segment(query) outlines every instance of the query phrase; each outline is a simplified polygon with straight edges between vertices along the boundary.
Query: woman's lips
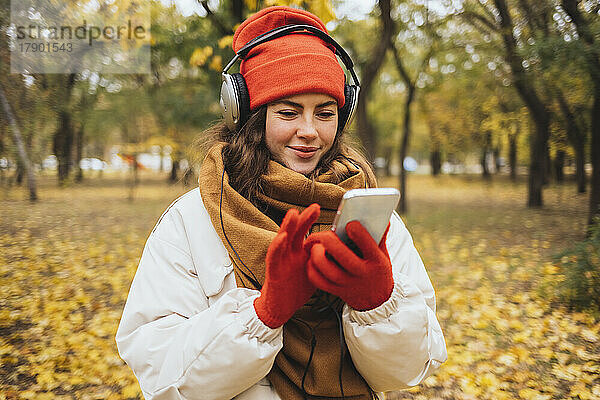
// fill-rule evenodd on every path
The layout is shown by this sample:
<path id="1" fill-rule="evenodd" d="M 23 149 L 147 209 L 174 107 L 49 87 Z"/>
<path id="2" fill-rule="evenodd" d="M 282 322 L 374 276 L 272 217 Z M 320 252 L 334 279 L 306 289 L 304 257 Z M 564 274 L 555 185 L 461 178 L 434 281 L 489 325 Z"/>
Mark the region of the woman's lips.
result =
<path id="1" fill-rule="evenodd" d="M 301 158 L 310 158 L 316 154 L 316 153 L 319 149 L 319 147 L 309 146 L 287 146 L 291 149 L 292 149 L 296 156 L 300 157 Z"/>

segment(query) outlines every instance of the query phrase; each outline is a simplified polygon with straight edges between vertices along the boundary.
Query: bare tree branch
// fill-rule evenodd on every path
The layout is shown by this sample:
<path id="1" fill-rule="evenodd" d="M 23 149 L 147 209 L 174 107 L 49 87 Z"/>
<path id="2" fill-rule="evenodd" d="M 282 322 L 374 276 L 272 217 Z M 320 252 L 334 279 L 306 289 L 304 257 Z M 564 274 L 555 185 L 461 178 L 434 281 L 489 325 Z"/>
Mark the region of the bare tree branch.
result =
<path id="1" fill-rule="evenodd" d="M 490 20 L 484 16 L 473 11 L 465 10 L 457 15 L 476 28 L 480 29 L 480 27 L 472 22 L 477 21 L 485 26 L 489 31 L 498 32 L 499 28 L 495 22 Z M 484 32 L 487 33 L 489 32 Z"/>
<path id="2" fill-rule="evenodd" d="M 496 15 L 485 5 L 480 2 L 477 2 L 477 4 L 480 8 L 487 16 L 488 17 L 487 19 L 492 21 L 496 21 Z"/>
<path id="3" fill-rule="evenodd" d="M 403 63 L 396 46 L 393 46 L 392 49 L 396 67 L 402 78 L 407 86 L 413 86 L 415 82 L 411 78 Z"/>
<path id="4" fill-rule="evenodd" d="M 225 36 L 234 34 L 233 33 L 232 29 L 227 28 L 218 17 L 210 8 L 207 0 L 199 0 L 199 2 L 207 13 L 207 17 L 219 31 L 221 35 Z"/>

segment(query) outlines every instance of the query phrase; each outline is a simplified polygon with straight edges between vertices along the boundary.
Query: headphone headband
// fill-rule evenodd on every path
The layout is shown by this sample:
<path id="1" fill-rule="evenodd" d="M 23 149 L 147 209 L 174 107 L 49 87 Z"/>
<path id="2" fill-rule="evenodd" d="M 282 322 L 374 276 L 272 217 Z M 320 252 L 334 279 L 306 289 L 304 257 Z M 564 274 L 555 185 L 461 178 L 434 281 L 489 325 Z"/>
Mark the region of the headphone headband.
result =
<path id="1" fill-rule="evenodd" d="M 284 25 L 268 31 L 252 39 L 239 49 L 222 71 L 222 82 L 220 100 L 220 105 L 226 125 L 232 131 L 238 130 L 240 125 L 246 122 L 250 114 L 250 101 L 247 87 L 244 78 L 240 73 L 228 74 L 229 70 L 237 60 L 246 58 L 251 50 L 259 45 L 283 36 L 296 33 L 316 36 L 334 48 L 334 54 L 338 55 L 340 59 L 352 76 L 353 84 L 345 83 L 344 90 L 345 104 L 340 110 L 338 122 L 338 131 L 342 130 L 352 120 L 357 107 L 358 97 L 360 90 L 360 84 L 357 76 L 353 68 L 353 63 L 347 52 L 330 36 L 325 32 L 311 25 L 297 24 L 293 25 Z"/>

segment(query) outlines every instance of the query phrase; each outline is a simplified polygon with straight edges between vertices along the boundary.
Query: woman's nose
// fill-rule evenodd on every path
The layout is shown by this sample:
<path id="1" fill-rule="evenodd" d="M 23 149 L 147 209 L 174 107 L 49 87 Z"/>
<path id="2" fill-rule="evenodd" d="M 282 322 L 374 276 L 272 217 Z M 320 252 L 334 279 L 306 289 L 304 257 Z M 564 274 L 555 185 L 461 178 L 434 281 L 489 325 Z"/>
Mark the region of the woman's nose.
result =
<path id="1" fill-rule="evenodd" d="M 318 136 L 318 132 L 315 126 L 314 122 L 311 118 L 303 119 L 301 124 L 297 130 L 297 136 L 302 138 L 309 139 L 313 139 Z"/>

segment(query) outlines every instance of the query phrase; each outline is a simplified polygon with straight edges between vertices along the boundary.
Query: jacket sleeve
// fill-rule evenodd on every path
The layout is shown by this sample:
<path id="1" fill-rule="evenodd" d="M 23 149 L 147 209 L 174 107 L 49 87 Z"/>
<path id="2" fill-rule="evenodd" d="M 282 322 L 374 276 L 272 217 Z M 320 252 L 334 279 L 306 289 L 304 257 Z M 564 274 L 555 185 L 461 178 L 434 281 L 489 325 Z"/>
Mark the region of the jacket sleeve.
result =
<path id="1" fill-rule="evenodd" d="M 216 299 L 207 297 L 190 253 L 182 215 L 172 209 L 167 211 L 148 239 L 132 284 L 116 336 L 117 346 L 121 356 L 134 371 L 146 399 L 230 399 L 257 383 L 270 371 L 276 355 L 282 347 L 282 330 L 268 328 L 257 318 L 252 301 L 259 295 L 258 291 L 235 287 L 230 290 L 221 290 Z M 233 277 L 225 275 L 222 279 Z"/>
<path id="2" fill-rule="evenodd" d="M 442 331 L 435 315 L 435 293 L 421 259 L 415 248 L 410 235 L 399 216 L 395 212 L 390 220 L 391 225 L 386 244 L 392 263 L 395 285 L 390 299 L 376 309 L 360 312 L 352 309 L 346 305 L 343 312 L 345 338 L 351 355 L 357 369 L 375 391 L 381 392 L 397 390 L 418 384 L 435 371 L 447 358 L 446 346 Z"/>

